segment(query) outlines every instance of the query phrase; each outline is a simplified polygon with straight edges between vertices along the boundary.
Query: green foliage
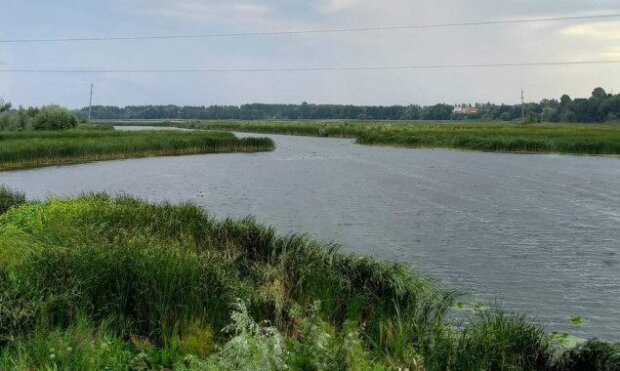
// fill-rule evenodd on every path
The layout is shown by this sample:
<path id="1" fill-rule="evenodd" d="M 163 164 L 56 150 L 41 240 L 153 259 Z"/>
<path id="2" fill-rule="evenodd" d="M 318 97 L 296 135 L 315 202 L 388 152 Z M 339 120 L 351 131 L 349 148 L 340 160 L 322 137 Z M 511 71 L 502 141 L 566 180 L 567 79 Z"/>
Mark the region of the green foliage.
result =
<path id="1" fill-rule="evenodd" d="M 103 106 L 94 106 L 92 112 L 94 118 L 112 120 L 184 120 L 189 119 L 212 120 L 422 120 L 485 120 L 506 121 L 521 120 L 522 112 L 521 104 L 512 105 L 485 103 L 478 103 L 465 105 L 472 110 L 454 112 L 454 106 L 445 104 L 437 104 L 424 107 L 412 104 L 405 106 L 365 106 L 322 104 L 310 104 L 305 102 L 301 104 L 247 104 L 239 106 L 214 106 L 204 107 L 186 106 L 182 107 L 170 105 L 164 106 L 129 106 L 125 107 Z M 567 96 L 563 96 L 559 101 L 555 99 L 545 99 L 536 103 L 526 103 L 534 123 L 543 114 L 549 120 L 556 122 L 601 122 L 618 120 L 620 116 L 620 94 L 613 95 L 607 93 L 601 88 L 595 88 L 590 99 L 578 99 L 572 100 Z M 88 117 L 88 106 L 79 111 L 80 117 Z"/>
<path id="2" fill-rule="evenodd" d="M 42 107 L 38 113 L 34 116 L 32 125 L 35 130 L 61 130 L 73 128 L 77 125 L 77 118 L 68 110 L 59 106 L 53 105 Z"/>
<path id="3" fill-rule="evenodd" d="M 164 156 L 209 153 L 267 151 L 274 148 L 273 140 L 266 138 L 237 138 L 232 133 L 202 132 L 164 132 L 160 131 L 138 132 L 121 132 L 90 127 L 89 129 L 72 130 L 59 132 L 55 131 L 29 131 L 0 133 L 0 170 L 35 167 L 90 161 L 153 156 Z"/>
<path id="4" fill-rule="evenodd" d="M 183 354 L 189 354 L 202 357 L 206 357 L 213 353 L 216 349 L 216 343 L 213 331 L 209 326 L 204 326 L 197 322 L 191 324 L 185 329 L 184 334 L 179 340 L 179 351 Z"/>
<path id="5" fill-rule="evenodd" d="M 583 317 L 579 316 L 573 316 L 575 317 L 571 317 L 570 320 L 571 325 L 575 326 L 577 327 L 582 325 L 585 323 L 585 319 Z"/>
<path id="6" fill-rule="evenodd" d="M 222 348 L 221 350 L 207 360 L 204 365 L 204 369 L 211 370 L 283 370 L 288 368 L 286 364 L 286 349 L 283 335 L 274 327 L 262 325 L 255 322 L 249 314 L 246 305 L 238 301 L 236 310 L 231 314 L 232 323 L 223 330 L 234 335 Z"/>
<path id="7" fill-rule="evenodd" d="M 456 336 L 456 340 L 453 344 L 456 348 L 451 351 L 452 355 L 447 358 L 446 368 L 456 370 L 500 370 L 544 368 L 549 364 L 550 352 L 544 328 L 539 324 L 521 315 L 508 315 L 499 309 L 478 311 L 478 320 L 466 326 L 461 333 Z"/>
<path id="8" fill-rule="evenodd" d="M 45 205 L 28 205 L 5 214 L 6 221 L 15 228 L 4 228 L 0 235 L 0 252 L 5 258 L 5 269 L 13 286 L 23 293 L 24 298 L 39 301 L 48 319 L 54 324 L 69 324 L 75 313 L 84 312 L 97 321 L 113 317 L 115 326 L 124 333 L 149 336 L 159 343 L 170 337 L 177 323 L 206 319 L 222 325 L 226 319 L 227 303 L 221 299 L 227 296 L 226 282 L 221 276 L 222 265 L 207 256 L 190 252 L 177 241 L 131 233 L 132 222 L 125 229 L 119 225 L 114 231 L 102 230 L 98 223 L 81 225 L 80 220 L 101 220 L 118 217 L 120 212 L 131 213 L 132 202 L 121 203 L 117 207 L 101 199 L 82 199 L 76 202 L 68 203 L 51 200 Z M 133 211 L 133 218 L 143 217 L 148 224 L 149 216 Z M 102 215 L 95 215 L 97 204 Z"/>
<path id="9" fill-rule="evenodd" d="M 357 138 L 355 143 L 367 145 L 385 145 L 418 148 L 451 148 L 495 152 L 556 153 L 585 154 L 591 155 L 608 154 L 620 154 L 620 126 L 608 124 L 543 124 L 537 125 L 478 123 L 463 123 L 453 124 L 434 122 L 413 122 L 393 123 L 389 122 L 305 121 L 294 122 L 286 121 L 187 121 L 185 122 L 174 122 L 148 123 L 148 125 L 175 126 L 184 128 L 298 135 Z"/>
<path id="10" fill-rule="evenodd" d="M 19 205 L 25 203 L 25 194 L 21 192 L 13 190 L 3 185 L 0 185 L 0 214 L 7 212 L 11 208 Z"/>
<path id="11" fill-rule="evenodd" d="M 111 334 L 104 326 L 94 327 L 86 318 L 78 316 L 75 323 L 63 330 L 53 329 L 44 324 L 38 325 L 34 332 L 24 337 L 18 337 L 2 350 L 0 357 L 0 369 L 7 370 L 31 370 L 36 369 L 59 370 L 120 370 L 127 369 L 133 356 L 122 341 Z"/>
<path id="12" fill-rule="evenodd" d="M 411 370 L 530 369 L 564 370 L 586 364 L 615 365 L 615 346 L 592 344 L 555 355 L 542 326 L 522 316 L 504 314 L 500 309 L 477 309 L 478 317 L 456 327 L 447 312 L 455 305 L 458 295 L 403 265 L 340 253 L 339 246 L 317 242 L 303 235 L 282 236 L 250 219 L 217 221 L 195 205 L 150 204 L 130 197 L 111 198 L 103 193 L 69 200 L 58 199 L 29 203 L 13 208 L 0 216 L 0 343 L 3 347 L 0 368 L 117 369 L 150 369 L 171 368 L 191 370 L 248 369 L 357 370 L 407 369 Z"/>
<path id="13" fill-rule="evenodd" d="M 421 114 L 419 118 L 423 120 L 450 120 L 454 108 L 452 105 L 442 104 L 437 104 L 435 105 L 422 108 Z"/>
<path id="14" fill-rule="evenodd" d="M 596 339 L 592 339 L 583 344 L 576 347 L 565 352 L 555 364 L 552 370 L 563 370 L 572 371 L 589 370 L 612 371 L 620 370 L 620 343 L 614 344 L 607 343 Z"/>
<path id="15" fill-rule="evenodd" d="M 293 369 L 306 370 L 374 370 L 385 369 L 382 365 L 376 364 L 361 338 L 361 330 L 355 322 L 346 322 L 339 333 L 330 323 L 322 319 L 319 312 L 320 302 L 304 311 L 300 308 L 293 308 L 291 315 L 294 327 L 292 332 L 295 336 L 289 343 L 289 363 Z"/>
<path id="16" fill-rule="evenodd" d="M 0 114 L 4 113 L 6 111 L 10 110 L 12 105 L 11 104 L 10 102 L 4 102 L 6 101 L 2 98 L 0 98 Z"/>
<path id="17" fill-rule="evenodd" d="M 0 131 L 15 131 L 28 130 L 32 129 L 32 123 L 33 119 L 39 112 L 39 108 L 31 108 L 25 109 L 21 107 L 15 111 L 7 112 L 6 111 L 3 115 L 0 111 Z M 5 107 L 10 107 L 10 105 L 5 105 Z"/>

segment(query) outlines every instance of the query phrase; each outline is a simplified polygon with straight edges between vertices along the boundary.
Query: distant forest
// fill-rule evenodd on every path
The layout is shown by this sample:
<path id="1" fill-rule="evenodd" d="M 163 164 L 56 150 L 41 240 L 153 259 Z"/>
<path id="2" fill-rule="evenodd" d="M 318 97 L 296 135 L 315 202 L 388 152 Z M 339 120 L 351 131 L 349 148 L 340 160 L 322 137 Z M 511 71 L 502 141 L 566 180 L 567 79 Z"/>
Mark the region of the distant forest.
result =
<path id="1" fill-rule="evenodd" d="M 369 120 L 482 120 L 511 121 L 522 120 L 522 105 L 501 105 L 489 103 L 463 104 L 457 106 L 445 104 L 439 104 L 428 106 L 413 105 L 401 106 L 366 106 L 315 104 L 257 104 L 236 106 L 192 106 L 156 105 L 118 107 L 112 106 L 92 106 L 92 119 L 202 119 L 206 120 L 235 119 L 251 120 L 268 119 L 290 120 L 301 119 L 346 119 Z M 595 88 L 590 97 L 573 99 L 566 95 L 558 99 L 545 99 L 538 103 L 526 103 L 525 108 L 525 121 L 530 122 L 620 122 L 620 94 L 608 94 L 603 88 Z M 88 117 L 88 107 L 74 112 L 81 118 Z"/>

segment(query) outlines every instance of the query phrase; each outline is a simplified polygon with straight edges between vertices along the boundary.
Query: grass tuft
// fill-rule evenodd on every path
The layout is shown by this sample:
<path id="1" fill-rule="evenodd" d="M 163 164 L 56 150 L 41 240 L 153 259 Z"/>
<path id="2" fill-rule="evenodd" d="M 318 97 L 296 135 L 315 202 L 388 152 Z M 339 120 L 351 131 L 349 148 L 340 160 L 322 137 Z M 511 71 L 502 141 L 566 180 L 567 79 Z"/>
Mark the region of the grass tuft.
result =
<path id="1" fill-rule="evenodd" d="M 26 202 L 25 195 L 23 192 L 16 191 L 9 188 L 3 185 L 0 185 L 0 214 L 7 212 L 11 208 L 17 206 Z"/>

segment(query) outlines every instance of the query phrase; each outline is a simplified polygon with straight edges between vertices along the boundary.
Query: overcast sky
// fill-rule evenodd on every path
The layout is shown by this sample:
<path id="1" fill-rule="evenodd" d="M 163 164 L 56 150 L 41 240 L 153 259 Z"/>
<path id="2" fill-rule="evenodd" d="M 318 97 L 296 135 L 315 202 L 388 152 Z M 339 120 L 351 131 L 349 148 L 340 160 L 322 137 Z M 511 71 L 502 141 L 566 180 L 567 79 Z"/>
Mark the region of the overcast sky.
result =
<path id="1" fill-rule="evenodd" d="M 176 40 L 156 40 L 74 43 L 0 44 L 0 69 L 168 69 L 318 67 L 497 63 L 620 59 L 620 19 L 598 20 L 372 32 Z M 232 73 L 162 74 L 34 74 L 0 73 L 0 96 L 18 105 L 59 104 L 75 108 L 87 105 L 90 81 L 95 83 L 94 104 L 128 105 L 137 104 L 173 104 L 186 105 L 237 104 L 254 102 L 295 103 L 410 104 L 452 103 L 484 101 L 517 103 L 522 87 L 529 101 L 564 94 L 586 97 L 597 85 L 620 93 L 620 64 L 595 66 L 529 67 L 485 69 Z M 0 7 L 0 39 L 221 33 L 284 30 L 406 25 L 620 13 L 620 2 L 616 0 L 268 0 L 247 1 L 227 0 L 113 0 L 88 1 L 67 0 L 2 0 Z"/>

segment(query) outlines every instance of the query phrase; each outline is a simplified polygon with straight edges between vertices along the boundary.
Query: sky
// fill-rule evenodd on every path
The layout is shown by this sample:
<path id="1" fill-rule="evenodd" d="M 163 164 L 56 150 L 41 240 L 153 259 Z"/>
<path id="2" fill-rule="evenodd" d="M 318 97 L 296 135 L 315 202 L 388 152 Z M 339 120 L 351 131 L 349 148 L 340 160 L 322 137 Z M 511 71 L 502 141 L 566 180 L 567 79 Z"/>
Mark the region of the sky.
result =
<path id="1" fill-rule="evenodd" d="M 598 60 L 620 60 L 620 17 L 606 20 L 580 20 L 540 23 L 343 33 L 136 41 L 0 44 L 0 69 L 230 69 L 431 65 Z M 93 104 L 112 105 L 166 104 L 193 105 L 264 103 L 324 103 L 373 105 L 487 102 L 518 103 L 523 88 L 527 102 L 559 97 L 565 93 L 575 97 L 586 97 L 598 85 L 609 91 L 620 92 L 620 64 L 600 65 L 423 70 L 188 73 L 165 73 L 76 73 L 48 74 L 0 73 L 0 96 L 16 105 L 58 104 L 72 108 L 86 107 L 91 82 L 95 84 Z M 620 13 L 620 2 L 616 0 L 417 0 L 110 0 L 90 1 L 68 0 L 3 0 L 0 6 L 0 39 L 55 38 L 253 32 L 408 25 L 593 15 Z"/>

